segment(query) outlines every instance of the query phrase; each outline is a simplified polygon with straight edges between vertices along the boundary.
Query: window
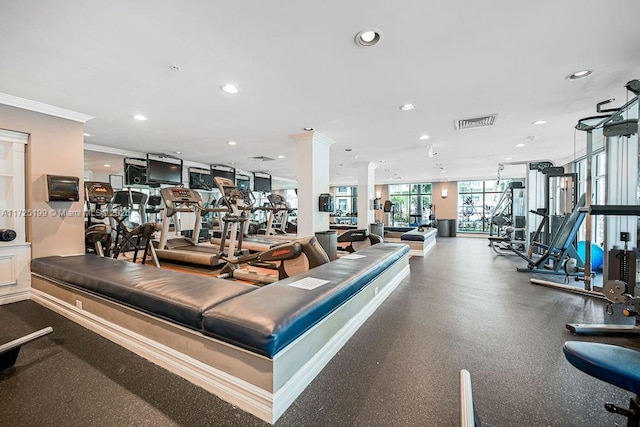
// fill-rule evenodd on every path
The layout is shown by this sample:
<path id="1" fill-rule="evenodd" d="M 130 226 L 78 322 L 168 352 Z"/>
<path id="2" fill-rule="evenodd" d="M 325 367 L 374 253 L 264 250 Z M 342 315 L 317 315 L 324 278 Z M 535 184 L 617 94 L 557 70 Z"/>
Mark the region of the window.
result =
<path id="1" fill-rule="evenodd" d="M 489 232 L 491 211 L 495 208 L 498 200 L 510 181 L 502 181 L 498 184 L 496 180 L 488 181 L 467 181 L 458 183 L 458 219 L 457 230 L 463 232 Z"/>
<path id="2" fill-rule="evenodd" d="M 334 187 L 334 193 L 335 199 L 334 212 L 331 216 L 331 222 L 338 224 L 357 224 L 357 189 L 356 185 L 351 187 Z"/>
<path id="3" fill-rule="evenodd" d="M 418 183 L 416 184 L 405 184 L 389 185 L 389 194 L 390 200 L 393 204 L 393 216 L 391 217 L 389 225 L 403 227 L 420 225 L 428 221 L 432 213 L 432 183 Z"/>

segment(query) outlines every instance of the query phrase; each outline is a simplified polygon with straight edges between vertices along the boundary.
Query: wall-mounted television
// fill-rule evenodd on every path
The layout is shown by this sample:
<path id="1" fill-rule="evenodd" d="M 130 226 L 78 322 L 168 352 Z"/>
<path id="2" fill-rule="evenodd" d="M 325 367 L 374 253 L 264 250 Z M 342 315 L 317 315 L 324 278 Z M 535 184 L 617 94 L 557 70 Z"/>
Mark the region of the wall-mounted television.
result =
<path id="1" fill-rule="evenodd" d="M 164 160 L 162 160 L 155 158 L 151 158 L 151 155 L 147 155 L 147 181 L 151 183 L 177 185 L 182 185 L 182 160 L 166 156 L 159 157 Z"/>
<path id="2" fill-rule="evenodd" d="M 208 190 L 213 190 L 213 180 L 211 170 L 196 168 L 189 168 L 189 188 L 193 189 Z"/>
<path id="3" fill-rule="evenodd" d="M 221 177 L 226 178 L 230 180 L 235 183 L 235 178 L 236 172 L 235 168 L 222 165 L 211 165 L 211 172 L 212 178 L 217 177 Z"/>
<path id="4" fill-rule="evenodd" d="M 79 177 L 68 176 L 48 175 L 46 176 L 47 188 L 47 202 L 56 201 L 79 201 Z"/>
<path id="5" fill-rule="evenodd" d="M 259 192 L 271 192 L 272 188 L 271 175 L 265 173 L 259 172 L 254 172 L 254 191 Z"/>
<path id="6" fill-rule="evenodd" d="M 245 191 L 249 189 L 250 187 L 250 177 L 245 175 L 240 174 L 236 174 L 236 186 L 241 190 Z"/>
<path id="7" fill-rule="evenodd" d="M 143 185 L 147 185 L 147 163 L 146 159 L 140 158 L 124 158 L 124 186 Z"/>

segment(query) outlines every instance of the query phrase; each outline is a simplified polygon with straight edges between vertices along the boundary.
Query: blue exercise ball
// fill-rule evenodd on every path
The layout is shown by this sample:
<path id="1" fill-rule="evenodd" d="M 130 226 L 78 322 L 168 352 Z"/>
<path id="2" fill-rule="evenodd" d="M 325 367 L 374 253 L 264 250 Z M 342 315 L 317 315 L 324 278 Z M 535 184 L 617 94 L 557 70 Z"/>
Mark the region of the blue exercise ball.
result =
<path id="1" fill-rule="evenodd" d="M 591 243 L 591 268 L 594 270 L 599 269 L 602 267 L 604 259 L 604 251 L 600 246 L 595 243 Z M 586 241 L 579 241 L 576 248 L 579 255 L 582 260 L 585 261 L 586 253 Z"/>

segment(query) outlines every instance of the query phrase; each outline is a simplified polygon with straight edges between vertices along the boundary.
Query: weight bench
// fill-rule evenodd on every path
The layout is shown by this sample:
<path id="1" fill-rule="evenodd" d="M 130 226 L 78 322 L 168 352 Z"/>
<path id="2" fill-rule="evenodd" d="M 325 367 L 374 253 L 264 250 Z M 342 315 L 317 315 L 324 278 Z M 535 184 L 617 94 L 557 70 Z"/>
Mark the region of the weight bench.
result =
<path id="1" fill-rule="evenodd" d="M 629 409 L 621 408 L 611 403 L 606 403 L 605 408 L 608 412 L 619 414 L 628 418 L 627 427 L 640 427 L 640 351 L 635 350 L 620 346 L 607 344 L 586 342 L 568 341 L 563 345 L 563 351 L 566 358 L 574 367 L 593 377 L 636 394 L 630 401 Z"/>
<path id="2" fill-rule="evenodd" d="M 1 345 L 0 346 L 0 372 L 13 366 L 16 361 L 22 345 L 26 344 L 53 332 L 53 327 L 48 327 Z"/>

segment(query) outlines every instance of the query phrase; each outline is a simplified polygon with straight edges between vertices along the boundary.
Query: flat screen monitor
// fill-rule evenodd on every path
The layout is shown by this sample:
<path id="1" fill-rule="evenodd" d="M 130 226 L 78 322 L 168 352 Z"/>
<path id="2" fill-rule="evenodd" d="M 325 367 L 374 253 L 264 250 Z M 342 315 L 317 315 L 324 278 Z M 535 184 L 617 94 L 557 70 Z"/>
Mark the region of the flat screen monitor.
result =
<path id="1" fill-rule="evenodd" d="M 189 188 L 199 190 L 205 190 L 209 191 L 213 189 L 213 179 L 210 171 L 206 170 L 193 168 L 189 168 Z"/>
<path id="2" fill-rule="evenodd" d="M 217 177 L 227 178 L 228 179 L 235 183 L 235 179 L 236 173 L 235 168 L 221 165 L 212 165 L 211 168 L 211 172 L 212 178 Z"/>
<path id="3" fill-rule="evenodd" d="M 272 190 L 271 176 L 267 174 L 258 173 L 254 173 L 254 191 L 259 192 L 271 192 Z"/>
<path id="4" fill-rule="evenodd" d="M 158 160 L 147 158 L 147 182 L 152 183 L 167 184 L 178 185 L 182 185 L 182 164 L 165 162 Z"/>
<path id="5" fill-rule="evenodd" d="M 124 158 L 124 184 L 127 186 L 139 185 L 143 185 L 147 184 L 147 164 L 146 159 L 136 158 Z"/>

